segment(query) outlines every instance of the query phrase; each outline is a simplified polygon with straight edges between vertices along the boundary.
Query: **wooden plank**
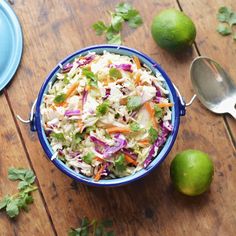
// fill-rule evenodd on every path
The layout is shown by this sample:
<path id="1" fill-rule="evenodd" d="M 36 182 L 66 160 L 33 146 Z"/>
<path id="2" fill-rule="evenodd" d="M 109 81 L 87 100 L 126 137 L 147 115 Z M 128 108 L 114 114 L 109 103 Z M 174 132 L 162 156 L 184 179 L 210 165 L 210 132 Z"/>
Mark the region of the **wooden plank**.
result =
<path id="1" fill-rule="evenodd" d="M 17 183 L 12 181 L 8 180 L 7 176 L 7 172 L 9 167 L 18 167 L 29 168 L 29 164 L 18 134 L 10 111 L 4 95 L 1 95 L 0 98 L 1 109 L 0 110 L 0 124 L 1 122 L 0 137 L 1 142 L 0 149 L 0 177 L 0 200 L 7 194 L 13 194 L 17 192 Z M 43 204 L 42 200 L 38 191 L 33 193 L 34 203 L 29 206 L 29 213 L 23 212 L 15 219 L 11 220 L 2 210 L 0 213 L 0 235 L 54 235 L 52 228 L 50 224 L 49 219 Z"/>
<path id="2" fill-rule="evenodd" d="M 199 50 L 202 55 L 208 56 L 219 62 L 231 76 L 236 84 L 236 66 L 235 68 L 234 63 L 236 56 L 236 46 L 231 36 L 224 37 L 215 31 L 218 25 L 218 21 L 216 17 L 218 10 L 221 6 L 226 6 L 231 7 L 236 12 L 236 0 L 227 0 L 225 1 L 221 0 L 211 1 L 203 0 L 199 1 L 189 0 L 179 0 L 180 3 L 184 11 L 191 16 L 196 25 L 197 29 L 197 35 L 196 42 Z M 235 140 L 231 141 L 236 145 L 236 123 L 234 119 L 230 115 L 226 115 L 226 119 L 229 126 L 231 130 L 231 134 Z M 201 11 L 196 11 L 192 9 L 201 9 Z"/>
<path id="3" fill-rule="evenodd" d="M 148 177 L 136 183 L 123 187 L 106 189 L 89 187 L 73 181 L 61 173 L 47 160 L 37 139 L 36 133 L 31 133 L 27 127 L 19 123 L 24 140 L 43 192 L 50 213 L 58 234 L 64 236 L 70 226 L 76 227 L 84 215 L 92 219 L 112 218 L 114 222 L 114 229 L 118 235 L 187 235 L 191 234 L 200 235 L 234 235 L 236 222 L 236 206 L 235 202 L 236 192 L 234 185 L 236 180 L 235 163 L 235 154 L 225 131 L 223 119 L 208 112 L 197 102 L 188 109 L 186 117 L 182 118 L 178 138 L 172 151 L 164 163 Z M 120 1 L 87 1 L 83 0 L 62 1 L 31 2 L 31 4 L 18 0 L 14 7 L 19 16 L 23 27 L 25 43 L 25 49 L 21 66 L 15 79 L 9 88 L 9 96 L 15 114 L 27 115 L 30 108 L 46 75 L 59 60 L 71 52 L 91 44 L 103 43 L 104 39 L 95 35 L 89 26 L 96 20 L 107 19 L 106 12 L 114 8 L 115 3 Z M 125 28 L 123 34 L 125 38 L 125 45 L 136 48 L 150 55 L 160 63 L 188 100 L 193 93 L 190 83 L 188 69 L 191 61 L 197 54 L 193 51 L 188 51 L 182 55 L 175 57 L 157 47 L 151 37 L 150 32 L 151 21 L 156 12 L 167 7 L 177 7 L 176 1 L 167 0 L 159 2 L 150 0 L 146 1 L 137 1 L 129 1 L 141 11 L 144 21 L 144 25 L 135 31 Z M 214 160 L 216 169 L 214 181 L 209 192 L 197 198 L 187 198 L 177 193 L 170 184 L 169 171 L 170 162 L 176 153 L 186 148 L 196 148 L 208 152 Z"/>

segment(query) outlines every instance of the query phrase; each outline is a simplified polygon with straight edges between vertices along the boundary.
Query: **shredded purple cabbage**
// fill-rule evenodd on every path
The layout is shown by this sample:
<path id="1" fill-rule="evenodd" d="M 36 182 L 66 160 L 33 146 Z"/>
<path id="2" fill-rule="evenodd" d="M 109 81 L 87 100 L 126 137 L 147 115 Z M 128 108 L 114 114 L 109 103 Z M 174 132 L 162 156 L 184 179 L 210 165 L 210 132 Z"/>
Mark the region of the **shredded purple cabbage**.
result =
<path id="1" fill-rule="evenodd" d="M 91 54 L 86 56 L 82 59 L 81 60 L 83 61 L 78 60 L 80 61 L 77 61 L 78 67 L 86 65 L 93 61 L 94 57 L 95 59 L 95 54 Z"/>
<path id="2" fill-rule="evenodd" d="M 131 68 L 132 65 L 130 64 L 118 64 L 120 65 L 115 65 L 116 68 L 121 69 L 125 71 L 130 72 L 132 73 L 133 71 Z"/>
<path id="3" fill-rule="evenodd" d="M 88 93 L 88 91 L 84 89 L 83 91 L 82 98 L 82 107 L 84 107 L 85 102 L 86 104 Z"/>
<path id="4" fill-rule="evenodd" d="M 73 66 L 73 63 L 68 63 L 64 66 L 63 67 L 61 71 L 61 73 L 66 73 L 70 71 Z"/>
<path id="5" fill-rule="evenodd" d="M 133 160 L 137 160 L 138 156 L 137 154 L 133 153 L 130 149 L 124 148 L 122 150 L 123 153 L 129 155 Z"/>
<path id="6" fill-rule="evenodd" d="M 80 110 L 69 110 L 65 111 L 65 116 L 69 117 L 72 116 L 76 116 L 81 114 Z"/>
<path id="7" fill-rule="evenodd" d="M 109 145 L 95 137 L 95 136 L 90 135 L 90 139 L 95 145 L 95 151 L 101 154 L 103 154 L 106 148 L 109 148 Z"/>
<path id="8" fill-rule="evenodd" d="M 120 134 L 118 134 L 114 136 L 116 139 L 115 145 L 111 147 L 110 146 L 107 148 L 105 148 L 105 150 L 103 154 L 104 158 L 108 158 L 109 157 L 113 154 L 119 151 L 123 148 L 127 146 L 127 141 L 123 138 L 122 138 Z"/>
<path id="9" fill-rule="evenodd" d="M 155 149 L 161 147 L 165 142 L 167 138 L 169 133 L 173 130 L 173 126 L 168 122 L 170 121 L 165 121 L 160 124 L 161 130 L 161 136 L 158 137 L 158 138 L 153 145 L 150 151 L 148 156 L 147 157 L 144 162 L 144 168 L 145 168 L 151 163 L 153 158 L 156 153 L 155 154 Z"/>
<path id="10" fill-rule="evenodd" d="M 104 100 L 108 98 L 110 95 L 111 88 L 110 90 L 110 88 L 106 88 L 106 92 L 104 97 L 103 98 Z"/>
<path id="11" fill-rule="evenodd" d="M 78 67 L 83 66 L 88 64 L 95 58 L 95 54 L 90 54 L 92 55 L 88 55 L 83 58 L 82 59 L 77 61 Z M 73 63 L 68 63 L 61 69 L 61 73 L 68 73 L 71 69 L 73 67 Z"/>
<path id="12" fill-rule="evenodd" d="M 95 136 L 90 135 L 90 140 L 96 144 L 96 145 L 100 145 L 104 147 L 109 147 L 109 145 L 95 137 Z"/>

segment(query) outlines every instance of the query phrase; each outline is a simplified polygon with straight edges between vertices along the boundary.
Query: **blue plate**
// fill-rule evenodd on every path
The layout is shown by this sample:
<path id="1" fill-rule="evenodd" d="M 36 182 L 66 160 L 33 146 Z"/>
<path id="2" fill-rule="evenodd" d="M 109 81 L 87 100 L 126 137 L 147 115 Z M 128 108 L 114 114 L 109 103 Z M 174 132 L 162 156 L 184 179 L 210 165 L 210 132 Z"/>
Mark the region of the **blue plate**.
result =
<path id="1" fill-rule="evenodd" d="M 7 85 L 12 78 L 16 71 L 19 65 L 21 58 L 23 46 L 23 43 L 21 27 L 16 15 L 10 6 L 4 0 L 0 0 L 0 35 L 1 33 L 0 40 L 0 91 Z"/>

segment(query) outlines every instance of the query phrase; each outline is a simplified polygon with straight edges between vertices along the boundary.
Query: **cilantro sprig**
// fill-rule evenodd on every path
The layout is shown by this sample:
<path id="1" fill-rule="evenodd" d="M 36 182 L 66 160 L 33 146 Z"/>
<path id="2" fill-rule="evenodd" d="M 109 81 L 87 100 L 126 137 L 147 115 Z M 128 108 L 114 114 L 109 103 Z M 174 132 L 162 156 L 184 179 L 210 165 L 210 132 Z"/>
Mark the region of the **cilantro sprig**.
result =
<path id="1" fill-rule="evenodd" d="M 68 236 L 87 236 L 91 235 L 100 236 L 115 236 L 114 232 L 111 229 L 112 225 L 113 227 L 113 222 L 110 220 L 106 220 L 100 221 L 96 220 L 88 221 L 90 220 L 86 217 L 84 217 L 81 222 L 81 226 L 75 229 L 73 228 L 72 227 L 68 233 Z"/>
<path id="2" fill-rule="evenodd" d="M 92 27 L 95 31 L 97 35 L 101 35 L 105 33 L 106 39 L 109 44 L 116 44 L 120 45 L 122 42 L 120 30 L 121 32 L 122 28 L 124 22 L 128 22 L 128 25 L 132 28 L 138 28 L 143 22 L 142 18 L 138 11 L 132 7 L 132 5 L 128 3 L 121 3 L 116 6 L 115 11 L 116 12 L 111 12 L 111 21 L 108 25 L 101 21 L 98 21 L 92 25 Z"/>
<path id="3" fill-rule="evenodd" d="M 217 14 L 217 18 L 219 21 L 220 22 L 217 28 L 217 30 L 221 35 L 225 36 L 233 34 L 233 39 L 236 40 L 236 33 L 233 33 L 232 27 L 234 26 L 232 25 L 236 25 L 236 12 L 234 12 L 231 8 L 224 6 L 222 7 L 220 7 Z"/>
<path id="4" fill-rule="evenodd" d="M 36 190 L 37 190 L 37 186 L 33 185 L 34 182 L 36 177 L 35 176 L 32 170 L 20 168 L 15 168 L 11 167 L 8 171 L 8 179 L 14 181 L 18 180 L 20 181 L 18 185 L 18 192 L 12 195 L 6 195 L 0 202 L 0 210 L 6 209 L 5 210 L 9 217 L 12 218 L 16 217 L 20 212 L 21 209 L 28 211 L 28 204 L 30 204 L 33 202 L 33 198 L 30 193 Z"/>

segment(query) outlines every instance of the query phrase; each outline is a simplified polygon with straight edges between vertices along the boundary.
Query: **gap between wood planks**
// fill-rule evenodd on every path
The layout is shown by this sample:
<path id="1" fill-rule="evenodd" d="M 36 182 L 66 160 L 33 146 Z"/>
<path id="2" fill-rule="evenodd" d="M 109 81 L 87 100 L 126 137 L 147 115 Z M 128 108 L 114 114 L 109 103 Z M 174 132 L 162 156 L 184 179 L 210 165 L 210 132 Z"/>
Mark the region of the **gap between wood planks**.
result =
<path id="1" fill-rule="evenodd" d="M 20 138 L 21 143 L 23 147 L 23 149 L 25 153 L 31 169 L 33 170 L 35 174 L 36 174 L 35 170 L 29 156 L 29 154 L 27 150 L 26 146 L 24 142 L 22 134 L 20 130 L 20 128 L 17 122 L 16 117 L 13 110 L 8 94 L 7 89 L 4 89 L 3 93 L 6 98 L 7 103 L 9 107 L 14 122 L 18 133 Z M 58 234 L 52 220 L 52 218 L 47 205 L 46 201 L 42 192 L 42 190 L 39 182 L 37 178 L 36 177 L 36 181 L 38 186 L 39 193 L 46 211 L 55 236 L 59 235 Z"/>
<path id="2" fill-rule="evenodd" d="M 226 118 L 226 115 L 224 114 L 223 113 L 222 117 L 224 125 L 225 128 L 229 138 L 230 142 L 231 143 L 234 150 L 236 150 L 236 139 L 235 141 L 231 128 L 230 130 L 230 126 Z M 200 50 L 197 45 L 196 40 L 193 45 L 195 49 L 198 56 L 201 56 Z M 176 0 L 178 6 L 180 10 L 184 12 L 179 0 Z"/>

